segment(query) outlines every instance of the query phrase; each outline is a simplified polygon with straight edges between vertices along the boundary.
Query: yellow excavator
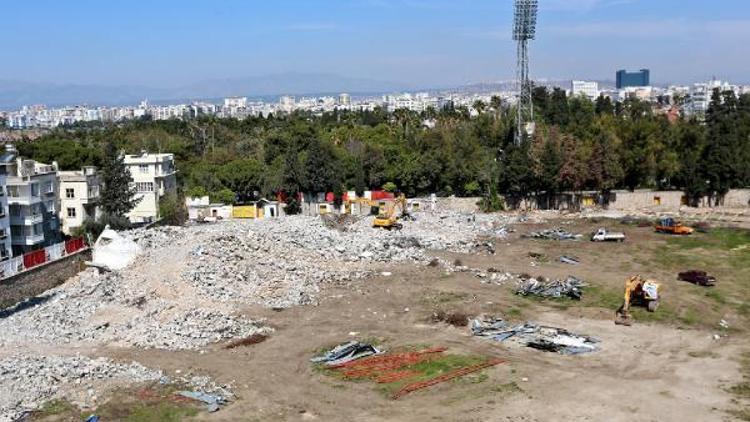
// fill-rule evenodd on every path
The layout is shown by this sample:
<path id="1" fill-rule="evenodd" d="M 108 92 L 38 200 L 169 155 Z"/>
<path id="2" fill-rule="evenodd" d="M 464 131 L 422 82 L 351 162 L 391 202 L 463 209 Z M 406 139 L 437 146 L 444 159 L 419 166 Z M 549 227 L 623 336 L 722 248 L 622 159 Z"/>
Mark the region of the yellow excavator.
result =
<path id="1" fill-rule="evenodd" d="M 615 323 L 619 325 L 632 325 L 632 316 L 630 312 L 631 305 L 636 305 L 645 306 L 649 312 L 655 312 L 659 305 L 660 295 L 660 284 L 654 281 L 645 279 L 639 275 L 635 275 L 626 280 L 624 292 L 624 301 L 622 305 L 616 313 Z"/>
<path id="2" fill-rule="evenodd" d="M 388 230 L 395 229 L 400 229 L 404 226 L 398 221 L 401 219 L 407 219 L 410 217 L 407 209 L 407 201 L 404 194 L 400 194 L 392 201 L 384 202 L 379 206 L 378 215 L 373 219 L 373 228 L 383 228 Z"/>

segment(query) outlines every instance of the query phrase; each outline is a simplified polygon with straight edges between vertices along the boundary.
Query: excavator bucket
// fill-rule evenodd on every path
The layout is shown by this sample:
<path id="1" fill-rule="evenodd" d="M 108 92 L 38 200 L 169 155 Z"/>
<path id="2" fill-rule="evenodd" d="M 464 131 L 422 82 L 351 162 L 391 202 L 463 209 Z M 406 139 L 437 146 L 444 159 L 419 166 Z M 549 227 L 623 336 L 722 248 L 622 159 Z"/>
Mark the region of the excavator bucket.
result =
<path id="1" fill-rule="evenodd" d="M 633 319 L 630 313 L 621 309 L 620 309 L 616 312 L 615 323 L 616 325 L 620 325 L 631 326 L 633 321 Z"/>

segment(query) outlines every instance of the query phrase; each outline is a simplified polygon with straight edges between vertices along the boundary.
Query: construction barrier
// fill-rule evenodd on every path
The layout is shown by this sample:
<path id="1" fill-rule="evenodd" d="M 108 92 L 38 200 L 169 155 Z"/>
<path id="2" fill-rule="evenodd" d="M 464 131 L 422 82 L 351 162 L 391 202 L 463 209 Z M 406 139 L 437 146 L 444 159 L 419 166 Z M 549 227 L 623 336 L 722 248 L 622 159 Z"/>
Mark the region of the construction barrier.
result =
<path id="1" fill-rule="evenodd" d="M 0 263 L 0 279 L 8 278 L 48 262 L 52 262 L 63 258 L 68 255 L 70 255 L 87 248 L 84 238 L 75 238 L 70 240 L 52 245 L 39 250 L 28 252 L 22 256 L 15 257 Z"/>
<path id="2" fill-rule="evenodd" d="M 42 249 L 43 250 L 38 250 L 29 252 L 23 255 L 23 261 L 25 269 L 29 269 L 42 264 L 47 261 L 47 256 L 46 251 Z"/>
<path id="3" fill-rule="evenodd" d="M 71 239 L 65 242 L 64 247 L 67 254 L 74 253 L 86 247 L 85 242 L 83 238 L 79 238 Z"/>
<path id="4" fill-rule="evenodd" d="M 14 276 L 20 272 L 24 271 L 24 261 L 22 256 L 19 256 L 6 261 L 0 263 L 0 278 L 6 278 Z"/>
<path id="5" fill-rule="evenodd" d="M 62 243 L 57 243 L 59 244 L 52 245 L 45 248 L 46 255 L 48 261 L 53 261 L 61 258 L 65 255 L 66 251 L 66 245 Z"/>

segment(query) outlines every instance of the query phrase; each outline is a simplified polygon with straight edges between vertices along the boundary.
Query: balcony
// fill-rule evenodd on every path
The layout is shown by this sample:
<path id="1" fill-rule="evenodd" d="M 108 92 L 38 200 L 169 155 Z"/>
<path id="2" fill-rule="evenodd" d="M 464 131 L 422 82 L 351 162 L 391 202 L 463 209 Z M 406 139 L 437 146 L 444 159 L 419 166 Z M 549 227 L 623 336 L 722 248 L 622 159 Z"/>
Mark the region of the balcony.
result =
<path id="1" fill-rule="evenodd" d="M 12 244 L 18 246 L 32 246 L 44 242 L 44 234 L 38 234 L 36 235 L 27 235 L 15 236 L 17 235 L 12 236 Z"/>
<path id="2" fill-rule="evenodd" d="M 31 205 L 36 204 L 42 202 L 41 197 L 37 196 L 8 196 L 8 204 Z"/>
<path id="3" fill-rule="evenodd" d="M 10 221 L 11 225 L 25 226 L 29 226 L 41 223 L 43 222 L 43 214 L 38 214 L 17 216 L 11 216 Z"/>

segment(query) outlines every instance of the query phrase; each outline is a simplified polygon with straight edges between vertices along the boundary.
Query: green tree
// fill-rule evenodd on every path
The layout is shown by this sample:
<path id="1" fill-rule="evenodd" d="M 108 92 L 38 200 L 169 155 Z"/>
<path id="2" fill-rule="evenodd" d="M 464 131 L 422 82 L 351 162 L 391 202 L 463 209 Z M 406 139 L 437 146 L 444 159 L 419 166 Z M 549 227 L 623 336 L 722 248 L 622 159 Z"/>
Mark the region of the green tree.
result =
<path id="1" fill-rule="evenodd" d="M 104 162 L 101 171 L 102 188 L 100 194 L 99 201 L 102 211 L 106 214 L 113 216 L 120 217 L 124 216 L 129 212 L 140 202 L 141 198 L 137 197 L 136 189 L 133 185 L 133 178 L 124 162 L 124 157 L 117 149 L 116 144 L 112 141 L 106 142 L 103 160 Z"/>
<path id="2" fill-rule="evenodd" d="M 175 193 L 171 193 L 162 197 L 159 202 L 159 213 L 163 224 L 177 226 L 183 225 L 188 220 L 188 214 L 184 199 L 182 196 Z"/>
<path id="3" fill-rule="evenodd" d="M 610 98 L 600 94 L 597 98 L 595 104 L 595 110 L 596 114 L 601 115 L 613 115 L 615 110 L 614 111 L 614 106 Z"/>
<path id="4" fill-rule="evenodd" d="M 588 160 L 589 178 L 591 185 L 602 192 L 606 198 L 613 189 L 620 183 L 624 176 L 624 172 L 621 166 L 618 153 L 618 141 L 612 133 L 606 131 L 602 131 L 596 136 L 590 159 Z"/>
<path id="5" fill-rule="evenodd" d="M 562 164 L 562 158 L 559 141 L 559 134 L 553 128 L 549 134 L 542 139 L 542 147 L 539 153 L 536 178 L 537 178 L 537 188 L 545 192 L 546 200 L 548 208 L 554 206 L 551 201 L 559 191 L 560 186 L 559 177 L 560 171 Z"/>
<path id="6" fill-rule="evenodd" d="M 304 164 L 305 176 L 305 181 L 303 186 L 306 191 L 311 193 L 322 192 L 329 192 L 339 188 L 341 184 L 337 167 L 337 161 L 330 144 L 323 144 L 319 139 L 312 139 L 306 152 L 306 156 Z"/>
<path id="7" fill-rule="evenodd" d="M 224 187 L 223 189 L 210 193 L 210 201 L 214 203 L 231 204 L 235 203 L 236 193 L 230 189 Z"/>

